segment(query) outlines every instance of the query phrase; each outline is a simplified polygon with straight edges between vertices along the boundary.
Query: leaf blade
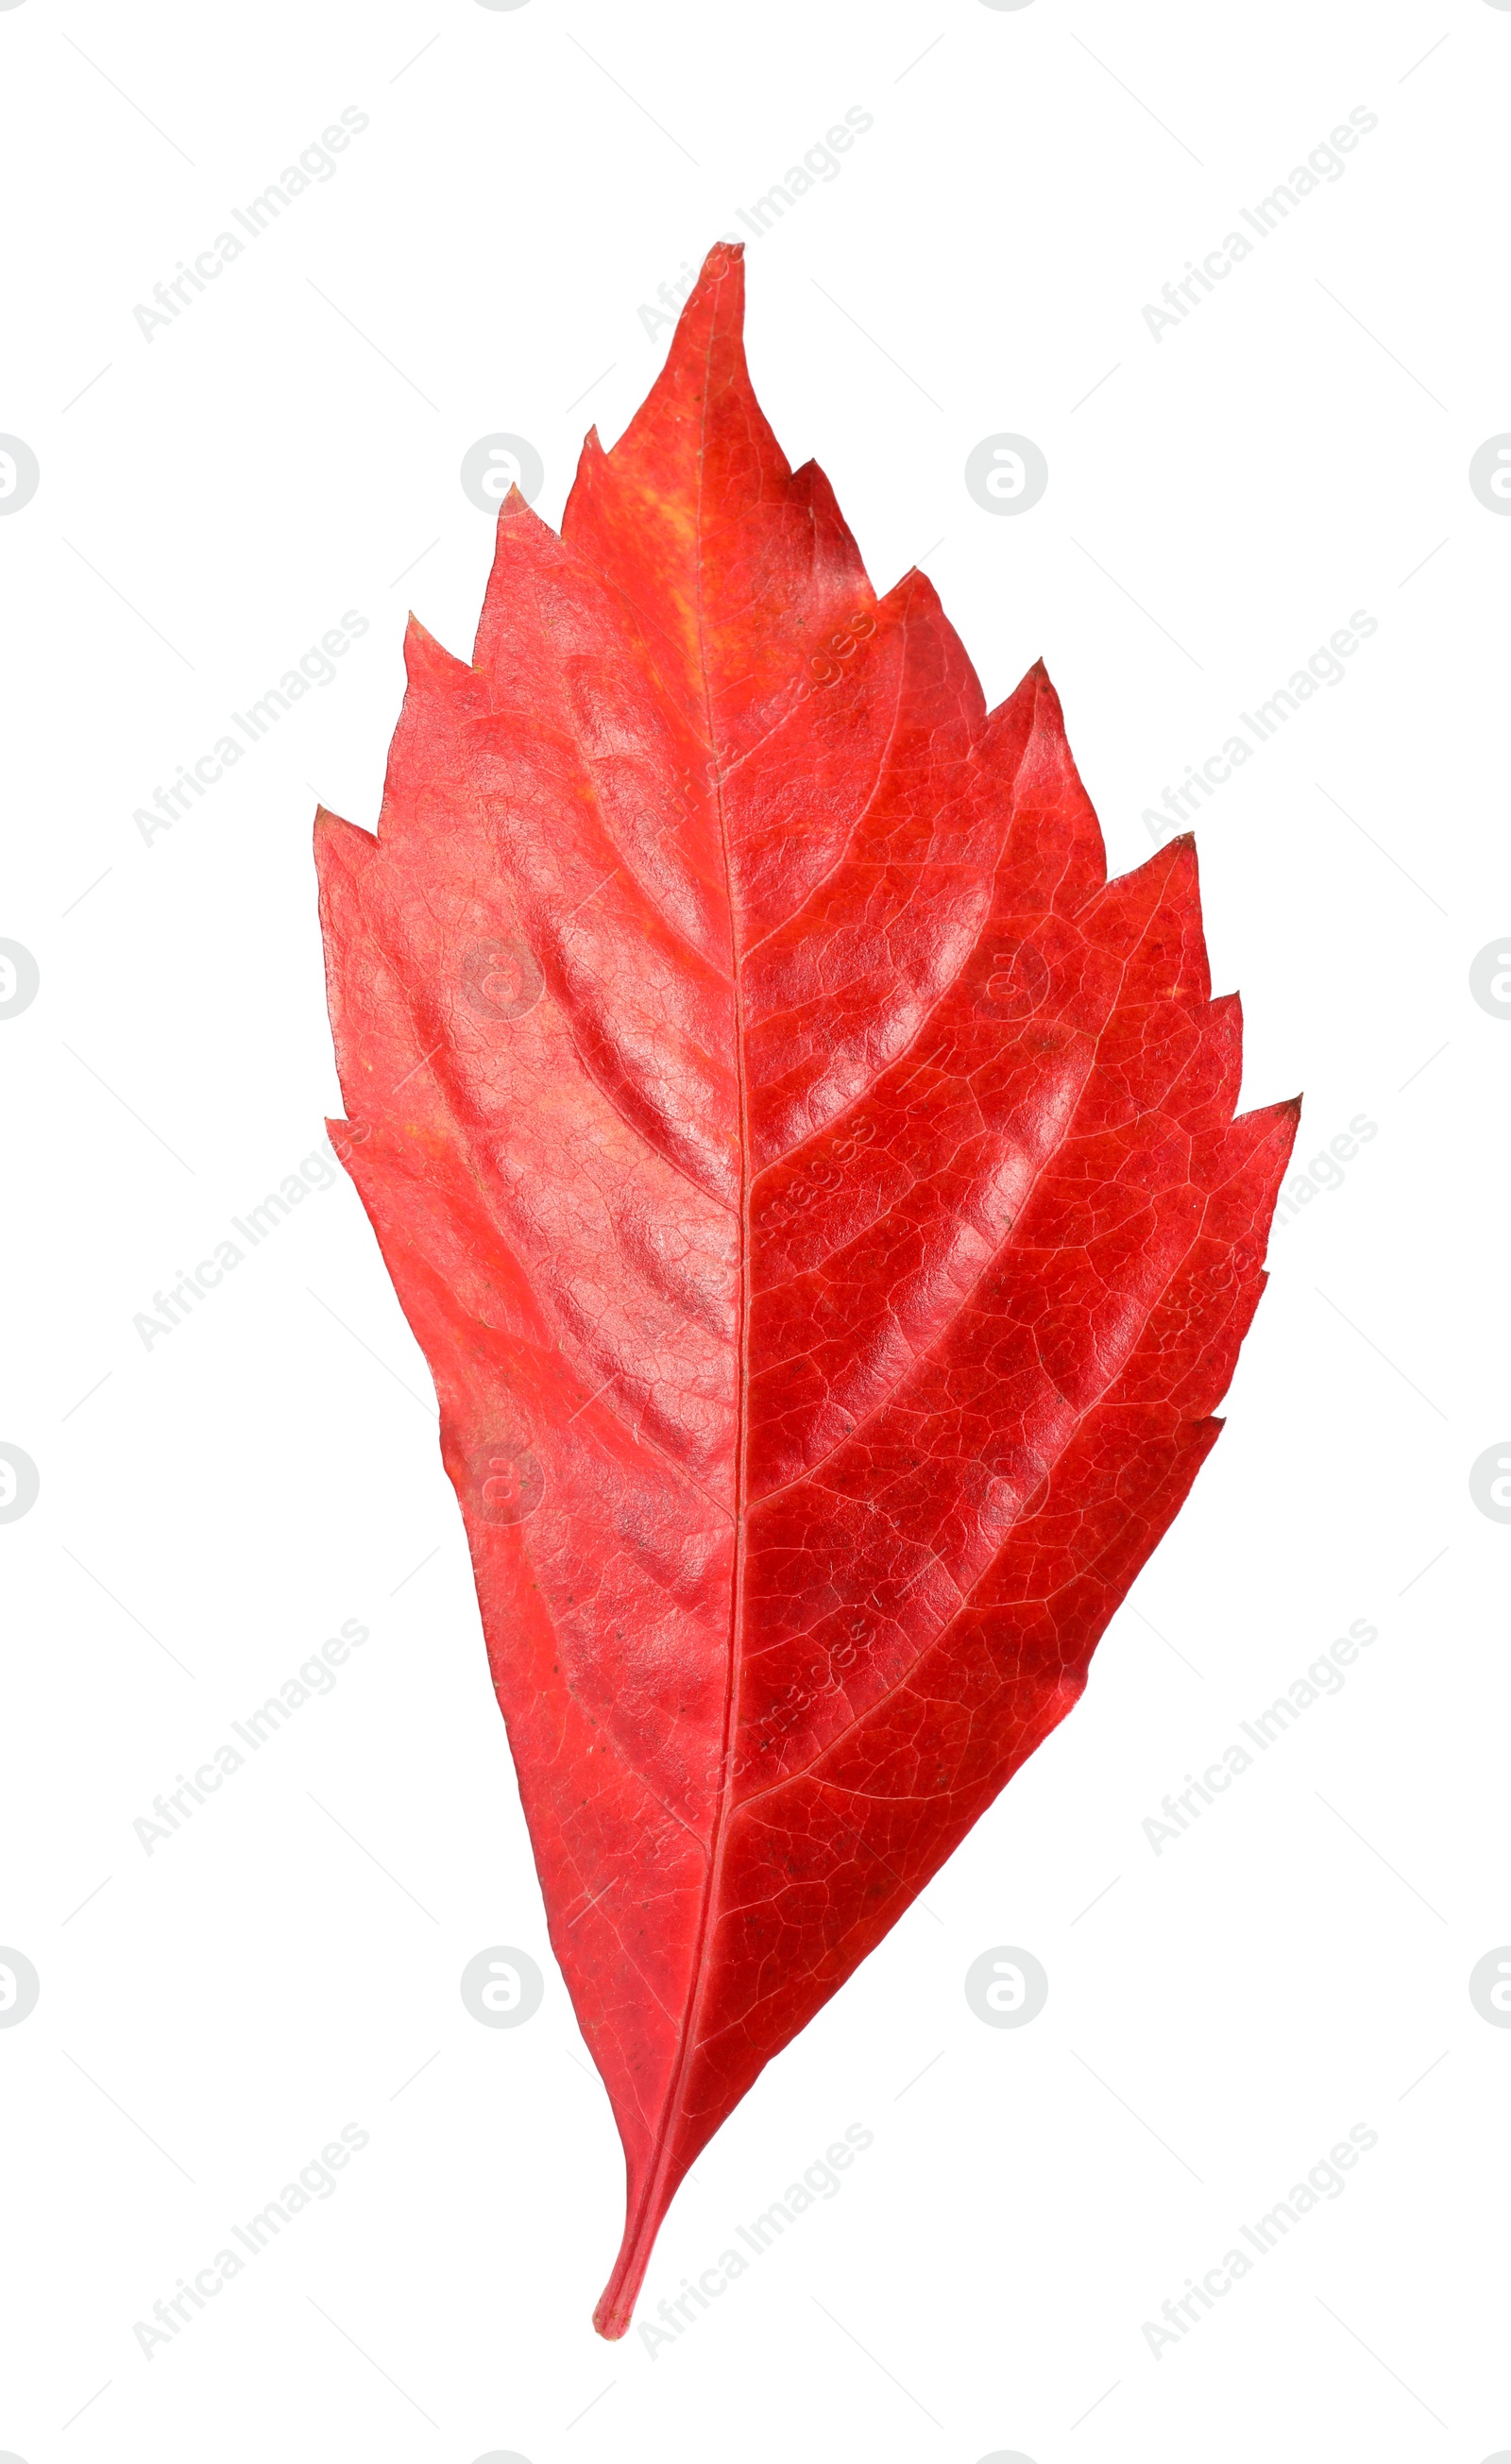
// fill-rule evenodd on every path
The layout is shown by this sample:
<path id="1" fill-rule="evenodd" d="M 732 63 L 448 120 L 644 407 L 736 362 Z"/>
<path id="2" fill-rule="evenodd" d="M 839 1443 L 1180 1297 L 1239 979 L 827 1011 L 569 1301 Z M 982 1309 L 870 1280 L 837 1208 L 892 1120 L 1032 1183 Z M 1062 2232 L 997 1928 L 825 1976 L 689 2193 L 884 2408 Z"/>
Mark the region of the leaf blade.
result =
<path id="1" fill-rule="evenodd" d="M 1261 1284 L 1263 1243 L 1296 1107 L 1235 1117 L 1242 1037 L 1236 1001 L 1212 1002 L 1189 840 L 1114 882 L 1042 669 L 993 713 L 929 583 L 915 572 L 878 600 L 821 473 L 788 470 L 744 368 L 738 252 L 712 252 L 650 398 L 611 454 L 590 435 L 558 539 L 514 496 L 504 508 L 472 665 L 453 661 L 415 625 L 377 840 L 321 815 L 316 837 L 347 1160 L 438 1388 L 443 1457 L 463 1508 L 487 1640 L 558 1958 L 622 2130 L 626 2232 L 596 2323 L 623 2334 L 661 2220 L 685 2168 L 770 2059 L 867 1955 L 1080 1692 L 1100 1633 L 1192 1485 Z"/>

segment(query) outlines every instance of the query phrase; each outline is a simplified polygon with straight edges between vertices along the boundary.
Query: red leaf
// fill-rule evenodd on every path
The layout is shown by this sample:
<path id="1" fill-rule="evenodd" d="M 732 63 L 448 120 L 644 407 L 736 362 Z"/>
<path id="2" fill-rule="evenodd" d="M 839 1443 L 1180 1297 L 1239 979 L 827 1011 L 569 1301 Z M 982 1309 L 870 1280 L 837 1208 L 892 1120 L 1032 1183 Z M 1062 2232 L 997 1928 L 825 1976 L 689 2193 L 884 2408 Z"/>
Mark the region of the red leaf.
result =
<path id="1" fill-rule="evenodd" d="M 661 2220 L 685 2169 L 763 2069 L 875 1946 L 1083 1689 L 1093 1646 L 1195 1477 L 1262 1282 L 1261 1252 L 1298 1108 L 1233 1115 L 1241 1067 L 1238 1001 L 1211 999 L 1189 838 L 1114 882 L 1041 666 L 994 713 L 928 581 L 915 570 L 878 601 L 821 473 L 790 470 L 753 395 L 742 353 L 740 252 L 716 247 L 683 315 L 665 372 L 612 453 L 590 433 L 558 537 L 510 495 L 471 667 L 414 625 L 377 839 L 321 813 L 317 832 L 333 1024 L 349 1125 L 334 1125 L 440 1395 L 443 1457 L 457 1492 L 556 1950 L 620 2126 L 627 2165 L 627 2229 L 596 2323 L 623 2334 Z"/>

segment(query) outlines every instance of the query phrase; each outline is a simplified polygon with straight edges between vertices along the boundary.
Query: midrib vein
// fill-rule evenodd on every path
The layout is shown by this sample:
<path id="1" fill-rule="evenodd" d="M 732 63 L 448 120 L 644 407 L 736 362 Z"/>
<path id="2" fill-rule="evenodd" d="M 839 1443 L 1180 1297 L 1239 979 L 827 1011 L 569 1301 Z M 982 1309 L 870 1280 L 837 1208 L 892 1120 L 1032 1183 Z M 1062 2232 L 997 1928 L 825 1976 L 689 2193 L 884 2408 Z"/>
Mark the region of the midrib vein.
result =
<path id="1" fill-rule="evenodd" d="M 654 2218 L 668 2165 L 670 2143 L 690 2061 L 706 1976 L 709 1939 L 715 1910 L 722 1852 L 730 1807 L 731 1752 L 737 1696 L 739 1625 L 745 1549 L 746 1427 L 748 1389 L 750 1150 L 740 954 L 737 944 L 733 877 L 724 800 L 724 776 L 713 726 L 705 635 L 703 495 L 709 401 L 709 368 L 714 336 L 712 327 L 705 356 L 698 450 L 695 522 L 697 655 L 712 776 L 730 929 L 733 1020 L 738 1108 L 739 1171 L 736 1348 L 738 1387 L 735 1419 L 734 1540 L 731 1585 L 725 1703 L 714 1814 L 709 1840 L 708 1866 L 690 1973 L 681 2036 L 655 2139 L 652 2167 L 644 2192 L 637 2241 L 646 2217 Z"/>

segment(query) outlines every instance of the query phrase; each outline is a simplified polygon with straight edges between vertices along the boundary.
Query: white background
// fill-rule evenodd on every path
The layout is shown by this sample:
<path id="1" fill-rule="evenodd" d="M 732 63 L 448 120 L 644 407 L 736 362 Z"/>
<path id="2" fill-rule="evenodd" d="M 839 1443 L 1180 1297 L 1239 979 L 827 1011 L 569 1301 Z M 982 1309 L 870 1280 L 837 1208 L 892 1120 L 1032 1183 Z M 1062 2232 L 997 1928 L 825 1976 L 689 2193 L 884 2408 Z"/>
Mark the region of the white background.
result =
<path id="1" fill-rule="evenodd" d="M 1469 1969 L 1508 1938 L 1504 1529 L 1471 1503 L 1469 1465 L 1511 1426 L 1503 1303 L 1507 1026 L 1470 999 L 1470 960 L 1511 918 L 1502 723 L 1510 527 L 1474 498 L 1468 457 L 1511 422 L 1504 276 L 1511 13 L 1478 0 L 1281 0 L 1264 10 L 897 0 L 744 11 L 475 0 L 267 0 L 254 11 L 27 0 L 0 11 L 4 308 L 0 422 L 39 458 L 35 498 L 0 526 L 6 935 L 36 955 L 40 995 L 4 1023 L 8 1331 L 0 1433 L 40 1466 L 40 1501 L 0 1532 L 5 1595 L 1 1934 L 41 1975 L 36 2011 L 0 2036 L 5 2361 L 0 2446 L 32 2463 L 205 2458 L 820 2460 L 1420 2458 L 1468 2464 L 1511 2445 L 1505 2358 L 1508 2031 L 1476 2015 Z M 315 801 L 374 825 L 408 605 L 465 655 L 491 550 L 457 467 L 490 430 L 534 441 L 556 520 L 587 421 L 617 437 L 661 362 L 637 312 L 855 105 L 875 124 L 749 253 L 753 374 L 785 449 L 828 471 L 879 588 L 924 561 L 996 700 L 1044 652 L 1118 869 L 1150 853 L 1145 812 L 1360 608 L 1378 630 L 1202 810 L 1197 832 L 1215 983 L 1245 996 L 1248 1103 L 1306 1092 L 1299 1166 L 1362 1112 L 1377 1134 L 1281 1225 L 1216 1454 L 1099 1651 L 1087 1694 L 881 1950 L 765 2077 L 698 2164 L 661 2236 L 643 2315 L 710 2263 L 850 2123 L 875 2133 L 843 2185 L 655 2358 L 588 2325 L 620 2234 L 621 2156 L 551 1954 L 424 1371 L 349 1185 L 317 1192 L 176 1331 L 144 1349 L 132 1318 L 313 1150 L 335 1105 L 309 843 Z M 372 1630 L 338 1682 L 149 1858 L 132 1825 L 348 1617 Z M 132 2329 L 349 2122 L 371 2134 L 338 2187 L 148 2361 Z M 1357 1618 L 1380 1639 L 1269 1753 L 1157 1857 L 1144 1821 Z M 221 280 L 148 341 L 132 312 L 349 105 L 371 125 Z M 1156 2360 L 1141 2329 L 1358 2123 L 1379 2143 L 1271 2257 Z M 253 753 L 149 846 L 131 817 L 351 608 L 370 629 Z M 1201 307 L 1156 342 L 1140 312 L 1360 105 L 1379 125 Z M 515 2032 L 478 2027 L 457 1993 L 463 1963 L 490 1944 L 522 1946 L 546 1970 L 544 2007 Z M 1050 488 L 1021 519 L 994 519 L 964 492 L 967 451 L 1002 429 L 1041 445 Z M 968 1963 L 996 1944 L 1032 1948 L 1051 1990 L 1030 2028 L 985 2028 L 963 1998 Z"/>

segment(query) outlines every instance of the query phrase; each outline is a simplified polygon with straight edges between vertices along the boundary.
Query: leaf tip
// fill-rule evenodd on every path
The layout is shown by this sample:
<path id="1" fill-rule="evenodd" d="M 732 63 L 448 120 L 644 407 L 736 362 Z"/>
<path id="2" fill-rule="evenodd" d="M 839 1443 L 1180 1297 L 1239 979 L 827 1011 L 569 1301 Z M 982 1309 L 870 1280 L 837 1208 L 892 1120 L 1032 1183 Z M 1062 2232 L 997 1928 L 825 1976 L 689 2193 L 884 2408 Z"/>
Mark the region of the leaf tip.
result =
<path id="1" fill-rule="evenodd" d="M 1155 849 L 1147 862 L 1147 866 L 1159 869 L 1150 876 L 1166 884 L 1168 894 L 1190 899 L 1194 905 L 1199 935 L 1200 866 L 1196 836 L 1193 828 L 1178 833 Z"/>
<path id="2" fill-rule="evenodd" d="M 1066 742 L 1062 704 L 1041 653 L 1024 673 L 1012 699 L 1022 693 L 1030 698 L 1033 726 L 1037 729 L 1042 724 L 1059 742 Z"/>
<path id="3" fill-rule="evenodd" d="M 314 848 L 317 864 L 324 873 L 326 865 L 343 861 L 358 862 L 377 849 L 377 834 L 350 823 L 321 804 L 318 806 L 313 826 Z"/>
<path id="4" fill-rule="evenodd" d="M 466 666 L 442 645 L 413 611 L 409 610 L 406 616 L 403 651 L 406 679 L 411 686 L 425 682 L 449 680 L 467 673 Z"/>
<path id="5" fill-rule="evenodd" d="M 668 371 L 687 354 L 691 367 L 714 332 L 725 333 L 740 355 L 744 310 L 744 242 L 720 240 L 709 250 L 700 268 L 698 277 L 680 313 L 668 362 Z"/>

